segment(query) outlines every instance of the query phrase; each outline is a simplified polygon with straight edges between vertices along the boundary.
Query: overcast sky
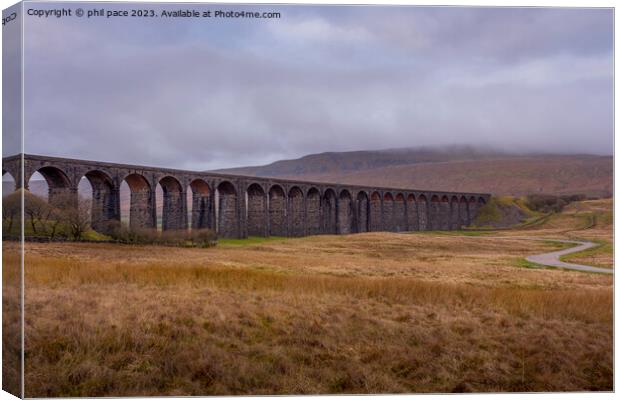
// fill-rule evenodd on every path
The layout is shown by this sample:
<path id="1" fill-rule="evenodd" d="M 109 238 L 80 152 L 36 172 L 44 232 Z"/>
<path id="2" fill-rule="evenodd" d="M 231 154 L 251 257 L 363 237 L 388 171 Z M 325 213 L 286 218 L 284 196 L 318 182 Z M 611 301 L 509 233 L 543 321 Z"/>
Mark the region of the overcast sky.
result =
<path id="1" fill-rule="evenodd" d="M 279 11 L 280 20 L 124 18 L 106 19 L 26 17 L 25 24 L 25 151 L 29 153 L 200 170 L 258 164 L 320 152 L 457 144 L 488 145 L 510 150 L 533 150 L 609 154 L 613 152 L 613 78 L 612 11 L 608 9 L 561 9 L 290 6 L 226 6 L 219 9 Z M 180 4 L 147 6 L 156 10 L 183 8 Z M 95 7 L 134 8 L 126 5 L 100 4 Z M 219 8 L 194 4 L 190 7 L 201 10 Z M 37 8 L 54 8 L 48 4 L 37 4 Z"/>

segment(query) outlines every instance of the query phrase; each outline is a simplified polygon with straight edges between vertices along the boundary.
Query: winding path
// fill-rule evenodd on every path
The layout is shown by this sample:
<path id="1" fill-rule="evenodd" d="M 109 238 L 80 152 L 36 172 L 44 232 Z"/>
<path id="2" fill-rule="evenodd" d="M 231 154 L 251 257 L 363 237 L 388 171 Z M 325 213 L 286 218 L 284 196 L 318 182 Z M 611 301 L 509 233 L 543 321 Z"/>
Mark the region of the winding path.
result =
<path id="1" fill-rule="evenodd" d="M 598 244 L 594 242 L 559 239 L 517 236 L 461 236 L 464 237 L 494 239 L 512 239 L 553 242 L 577 244 L 576 246 L 557 251 L 528 256 L 526 258 L 527 261 L 544 266 L 549 267 L 560 268 L 579 271 L 599 273 L 609 274 L 613 274 L 614 270 L 610 268 L 603 268 L 571 263 L 567 263 L 560 260 L 561 256 L 578 252 L 598 246 Z"/>
<path id="2" fill-rule="evenodd" d="M 525 259 L 530 262 L 547 266 L 589 272 L 613 274 L 613 269 L 602 268 L 578 264 L 568 263 L 560 261 L 560 257 L 565 255 L 582 251 L 591 248 L 596 247 L 597 243 L 589 242 L 568 240 L 552 239 L 554 242 L 578 244 L 577 246 L 557 251 L 529 256 Z"/>

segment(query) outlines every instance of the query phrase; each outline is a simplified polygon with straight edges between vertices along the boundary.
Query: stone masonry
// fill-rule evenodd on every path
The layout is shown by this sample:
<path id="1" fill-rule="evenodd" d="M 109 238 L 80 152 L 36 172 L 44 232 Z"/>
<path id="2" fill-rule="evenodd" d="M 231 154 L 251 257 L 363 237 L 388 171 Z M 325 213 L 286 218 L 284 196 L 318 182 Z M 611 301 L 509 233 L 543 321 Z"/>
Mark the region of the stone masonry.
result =
<path id="1" fill-rule="evenodd" d="M 91 224 L 96 231 L 104 232 L 111 222 L 120 222 L 120 186 L 125 181 L 131 191 L 129 224 L 132 229 L 155 229 L 157 225 L 155 188 L 160 184 L 163 194 L 162 230 L 214 229 L 220 237 L 240 238 L 251 236 L 299 236 L 323 234 L 345 234 L 372 231 L 403 231 L 459 229 L 468 224 L 476 217 L 478 209 L 489 200 L 490 194 L 445 192 L 412 189 L 375 187 L 288 180 L 205 172 L 199 172 L 32 155 L 18 155 L 3 158 L 3 175 L 8 172 L 16 181 L 16 188 L 25 186 L 34 172 L 38 172 L 46 179 L 49 189 L 48 202 L 77 202 L 77 187 L 82 178 L 88 179 L 92 188 L 92 209 Z M 192 192 L 192 203 L 187 205 L 187 192 Z"/>

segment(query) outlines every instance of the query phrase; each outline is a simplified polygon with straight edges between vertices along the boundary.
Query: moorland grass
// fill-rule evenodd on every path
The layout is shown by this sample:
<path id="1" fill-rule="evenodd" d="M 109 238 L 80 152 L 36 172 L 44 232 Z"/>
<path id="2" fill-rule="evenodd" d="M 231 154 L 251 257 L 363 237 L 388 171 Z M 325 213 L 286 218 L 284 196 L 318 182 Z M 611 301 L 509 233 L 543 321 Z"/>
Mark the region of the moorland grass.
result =
<path id="1" fill-rule="evenodd" d="M 448 235 L 370 233 L 357 235 L 240 241 L 204 249 L 121 245 L 106 243 L 26 243 L 26 397 L 61 396 L 188 395 L 540 391 L 613 390 L 613 277 L 553 269 L 529 268 L 522 260 L 529 254 L 548 251 L 556 244 L 503 238 Z M 609 204 L 594 203 L 549 220 L 535 230 L 497 233 L 517 236 L 611 238 L 611 225 L 603 223 L 580 230 L 580 214 Z M 3 253 L 3 265 L 11 265 L 19 256 L 10 242 Z M 9 332 L 18 320 L 7 318 L 2 327 Z M 13 272 L 4 270 L 9 282 Z"/>

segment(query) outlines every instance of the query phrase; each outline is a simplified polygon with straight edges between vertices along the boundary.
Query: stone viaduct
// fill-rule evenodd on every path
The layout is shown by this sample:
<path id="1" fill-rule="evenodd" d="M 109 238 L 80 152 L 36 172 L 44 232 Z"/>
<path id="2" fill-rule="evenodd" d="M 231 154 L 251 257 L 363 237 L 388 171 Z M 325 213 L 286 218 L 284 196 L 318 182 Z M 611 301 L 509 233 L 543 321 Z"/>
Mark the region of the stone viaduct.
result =
<path id="1" fill-rule="evenodd" d="M 163 192 L 162 230 L 196 229 L 214 229 L 220 237 L 239 238 L 250 236 L 301 236 L 323 234 L 342 234 L 379 231 L 455 230 L 467 225 L 476 217 L 479 207 L 489 200 L 490 194 L 445 192 L 336 184 L 189 171 L 32 155 L 19 155 L 3 158 L 3 174 L 8 173 L 16 180 L 16 188 L 22 186 L 20 177 L 23 172 L 26 190 L 31 176 L 37 171 L 46 179 L 49 189 L 48 202 L 53 203 L 70 199 L 77 203 L 79 181 L 85 177 L 92 187 L 92 205 L 91 218 L 93 229 L 104 232 L 110 221 L 120 221 L 120 189 L 122 182 L 126 182 L 131 192 L 130 200 L 129 223 L 131 228 L 157 228 L 155 187 L 159 184 Z M 186 199 L 189 190 L 192 194 L 191 207 Z"/>

